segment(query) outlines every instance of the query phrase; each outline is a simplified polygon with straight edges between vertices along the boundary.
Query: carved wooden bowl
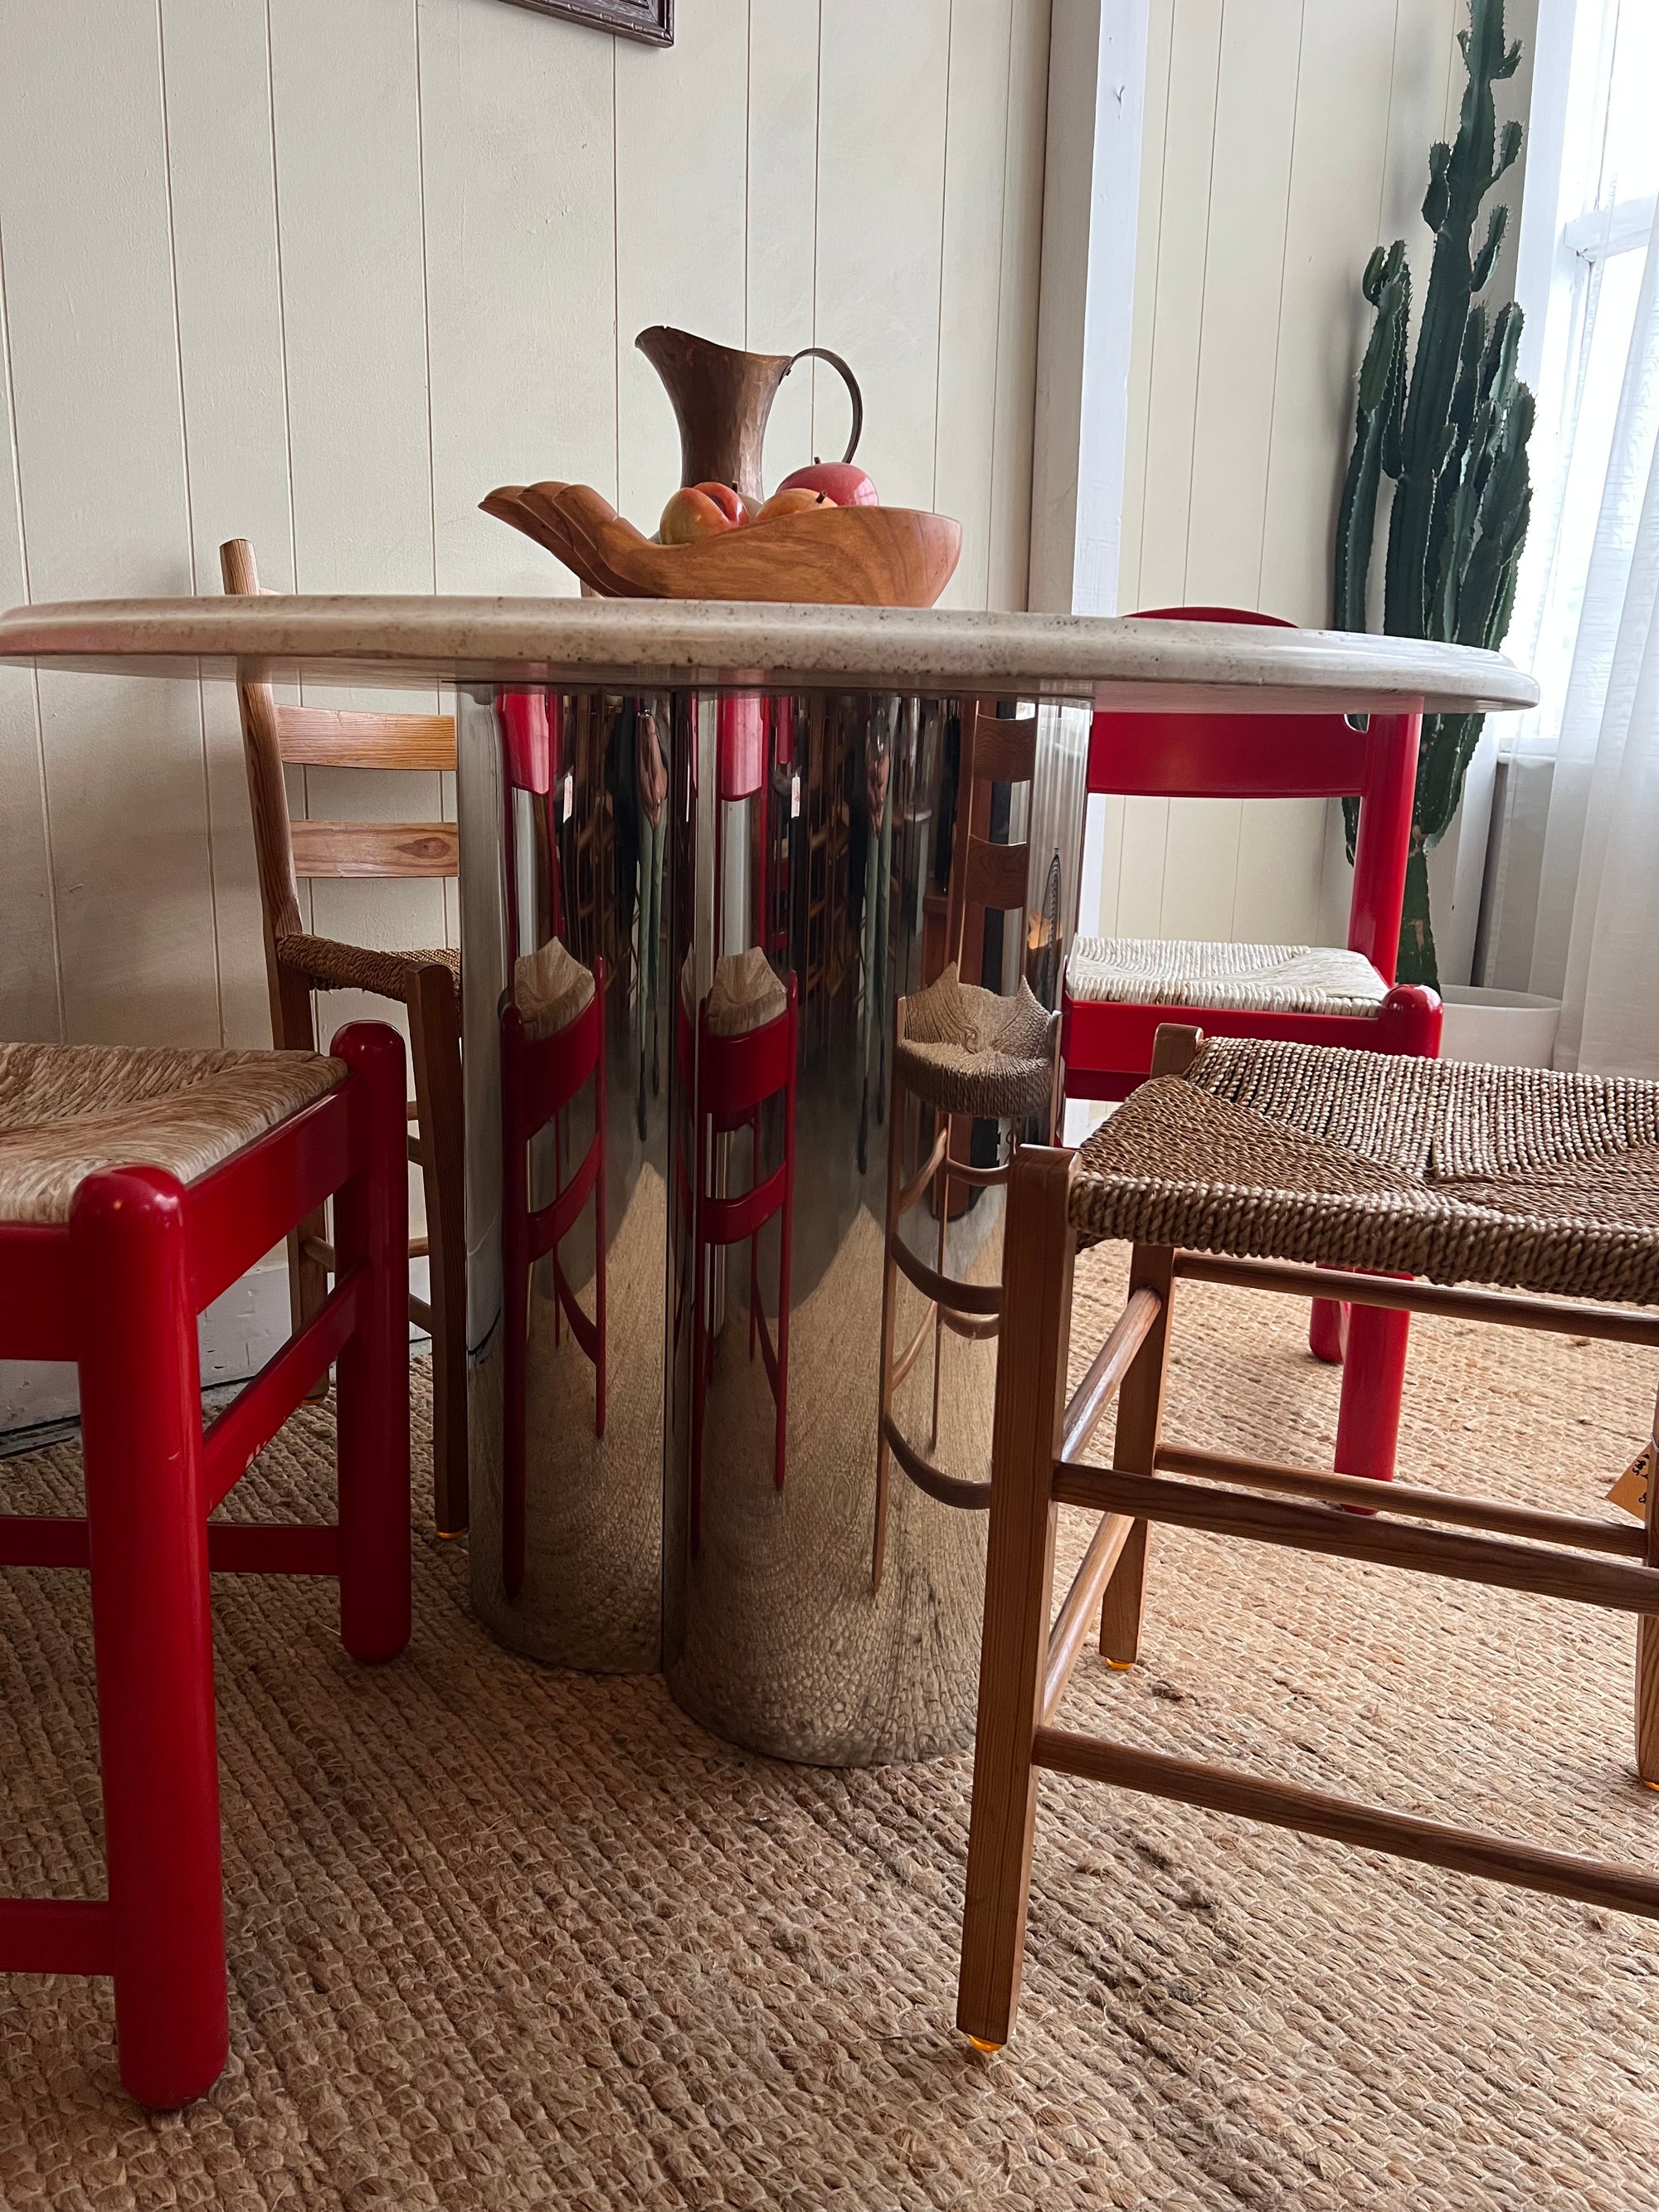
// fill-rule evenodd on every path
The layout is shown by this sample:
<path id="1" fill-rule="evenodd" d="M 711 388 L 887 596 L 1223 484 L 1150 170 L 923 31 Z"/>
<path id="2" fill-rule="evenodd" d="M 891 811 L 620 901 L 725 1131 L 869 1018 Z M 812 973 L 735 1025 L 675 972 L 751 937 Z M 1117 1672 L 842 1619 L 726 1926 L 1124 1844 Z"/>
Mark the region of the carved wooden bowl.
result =
<path id="1" fill-rule="evenodd" d="M 499 488 L 480 502 L 482 508 L 523 532 L 552 553 L 599 596 L 675 598 L 733 601 L 929 607 L 933 605 L 955 570 L 960 555 L 961 529 L 957 521 L 932 513 L 880 507 L 814 509 L 750 525 L 684 544 L 666 546 L 649 540 L 590 487 L 551 482 Z"/>

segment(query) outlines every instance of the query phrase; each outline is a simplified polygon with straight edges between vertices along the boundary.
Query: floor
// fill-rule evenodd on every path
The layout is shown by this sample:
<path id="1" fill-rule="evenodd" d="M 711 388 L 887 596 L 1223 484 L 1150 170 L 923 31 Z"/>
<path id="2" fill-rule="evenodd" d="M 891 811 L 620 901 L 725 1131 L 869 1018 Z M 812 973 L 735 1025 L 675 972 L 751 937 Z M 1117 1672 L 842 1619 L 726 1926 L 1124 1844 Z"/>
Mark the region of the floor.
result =
<path id="1" fill-rule="evenodd" d="M 0 2207 L 123 2212 L 125 2207 L 1135 2207 L 1641 2208 L 1659 2199 L 1659 1933 L 1651 1925 L 1054 1778 L 1043 1786 L 1025 2006 L 1016 2041 L 989 2060 L 951 2029 L 969 1762 L 843 1773 L 766 1763 L 702 1735 L 654 1680 L 549 1673 L 490 1643 L 468 1618 L 465 1556 L 424 1522 L 417 1534 L 416 1638 L 403 1661 L 369 1673 L 342 1658 L 321 1585 L 228 1578 L 216 1598 L 234 2056 L 218 2089 L 184 2115 L 146 2118 L 118 2094 L 106 1984 L 15 1978 L 0 1985 Z M 1143 1667 L 1118 1677 L 1085 1655 L 1065 1717 L 1142 1741 L 1630 1859 L 1659 1856 L 1659 1798 L 1636 1784 L 1630 1757 L 1631 1622 L 1560 1604 L 1172 1534 L 1157 1548 Z M 1590 1511 L 1648 1431 L 1654 1364 L 1625 1349 L 1418 1323 L 1402 1468 Z M 72 1893 L 99 1883 L 97 1786 L 84 1594 L 76 1576 L 13 1571 L 0 1580 L 0 1887 Z M 1184 1291 L 1171 1430 L 1187 1439 L 1311 1458 L 1329 1447 L 1335 1382 L 1302 1348 L 1303 1311 L 1282 1301 Z M 331 1437 L 325 1409 L 294 1421 L 238 1492 L 250 1508 L 291 1511 L 325 1495 Z M 77 1459 L 66 1444 L 0 1465 L 0 1500 L 14 1510 L 74 1510 Z M 1083 1304 L 1098 1322 L 1111 1310 L 1117 1259 L 1090 1255 Z"/>

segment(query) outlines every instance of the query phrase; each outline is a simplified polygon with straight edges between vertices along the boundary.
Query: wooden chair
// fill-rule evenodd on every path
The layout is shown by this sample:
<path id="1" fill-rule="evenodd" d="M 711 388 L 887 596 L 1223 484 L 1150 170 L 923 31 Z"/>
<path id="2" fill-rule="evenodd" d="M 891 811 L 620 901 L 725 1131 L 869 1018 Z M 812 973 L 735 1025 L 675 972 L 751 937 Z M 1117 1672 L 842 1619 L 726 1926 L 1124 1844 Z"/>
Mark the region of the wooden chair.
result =
<path id="1" fill-rule="evenodd" d="M 433 1338 L 434 1514 L 441 1534 L 460 1534 L 468 1521 L 465 1337 L 464 1133 L 458 953 L 447 949 L 392 952 L 350 945 L 307 933 L 297 897 L 299 878 L 453 878 L 458 873 L 458 836 L 454 823 L 290 820 L 283 766 L 454 772 L 455 727 L 450 716 L 368 713 L 277 704 L 268 679 L 246 672 L 238 691 L 256 847 L 274 1044 L 280 1048 L 315 1049 L 314 992 L 351 988 L 402 1003 L 407 1010 L 415 1089 L 408 1158 L 422 1170 L 428 1234 L 410 1243 L 410 1256 L 429 1258 L 430 1303 L 410 1297 L 410 1317 Z M 289 1240 L 295 1326 L 319 1310 L 335 1261 L 321 1213 Z M 247 539 L 232 539 L 220 548 L 225 591 L 234 595 L 260 592 L 253 550 Z"/>
<path id="2" fill-rule="evenodd" d="M 1659 1085 L 1252 1040 L 1203 1041 L 1196 1029 L 1170 1024 L 1158 1033 L 1152 1076 L 1077 1153 L 1029 1146 L 1015 1164 L 1006 1235 L 985 1609 L 957 2023 L 982 2048 L 1007 2039 L 1018 1998 L 1039 1771 L 1060 1772 L 1607 1907 L 1659 1917 L 1659 1877 L 1647 1869 L 1590 1859 L 1385 1809 L 1166 1752 L 1079 1734 L 1057 1724 L 1067 1681 L 1097 1608 L 1103 1653 L 1119 1665 L 1137 1658 L 1151 1522 L 1634 1613 L 1636 1771 L 1659 1788 L 1659 1481 L 1647 1483 L 1644 1526 L 1333 1473 L 1177 1444 L 1163 1433 L 1164 1380 L 1177 1286 L 1183 1279 L 1301 1296 L 1322 1289 L 1380 1310 L 1422 1312 L 1658 1347 L 1659 1296 Z M 1066 1399 L 1073 1263 L 1079 1237 L 1132 1245 L 1127 1302 L 1068 1404 Z M 1049 1623 L 1058 1505 L 1101 1516 L 1069 1594 Z M 1118 1420 L 1109 1467 L 1086 1457 L 1091 1432 L 1115 1395 Z"/>
<path id="3" fill-rule="evenodd" d="M 953 1183 L 985 1190 L 1006 1183 L 1023 1122 L 1036 1118 L 1048 1134 L 1056 1108 L 1058 1015 L 1047 1015 L 1022 979 L 1015 994 L 1002 995 L 960 980 L 963 963 L 981 973 L 985 912 L 1019 912 L 1022 944 L 1030 872 L 1030 845 L 993 842 L 988 836 L 992 785 L 1032 782 L 1036 765 L 1036 714 L 1000 719 L 994 701 L 985 699 L 969 711 L 947 927 L 948 966 L 925 990 L 896 1004 L 889 1123 L 872 1586 L 879 1589 L 884 1565 L 891 1459 L 924 1492 L 950 1506 L 981 1510 L 990 1503 L 988 1482 L 946 1474 L 906 1437 L 893 1409 L 896 1392 L 933 1341 L 933 1386 L 929 1450 L 938 1446 L 943 1332 L 982 1341 L 998 1333 L 1003 1304 L 999 1285 L 960 1282 L 945 1271 Z M 1011 1160 L 981 1167 L 961 1155 L 975 1120 L 1012 1122 Z M 939 1224 L 935 1266 L 928 1267 L 903 1239 L 903 1218 L 927 1199 Z M 918 1328 L 902 1351 L 895 1347 L 899 1275 L 926 1301 Z M 915 1102 L 920 1160 L 907 1179 L 904 1158 L 907 1102 Z"/>

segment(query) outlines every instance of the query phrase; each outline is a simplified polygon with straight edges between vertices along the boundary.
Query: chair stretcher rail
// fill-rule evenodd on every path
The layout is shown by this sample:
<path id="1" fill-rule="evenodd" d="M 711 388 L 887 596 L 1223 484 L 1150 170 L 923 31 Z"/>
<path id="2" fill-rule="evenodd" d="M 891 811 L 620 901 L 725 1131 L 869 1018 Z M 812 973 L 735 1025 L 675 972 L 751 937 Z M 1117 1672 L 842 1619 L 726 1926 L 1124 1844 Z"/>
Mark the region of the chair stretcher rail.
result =
<path id="1" fill-rule="evenodd" d="M 1223 1767 L 1046 1727 L 1035 1731 L 1032 1762 L 1041 1767 L 1418 1861 L 1425 1863 L 1626 1911 L 1659 1918 L 1659 1878 L 1638 1867 L 1599 1862 L 1384 1809 Z"/>
<path id="2" fill-rule="evenodd" d="M 1249 1539 L 1637 1613 L 1659 1613 L 1659 1570 L 1509 1540 L 1347 1515 L 1247 1492 L 1094 1468 L 1056 1465 L 1052 1489 L 1055 1501 L 1208 1532 Z M 1386 1495 L 1377 1495 L 1377 1506 L 1386 1508 Z"/>
<path id="3" fill-rule="evenodd" d="M 1175 1274 L 1181 1279 L 1522 1328 L 1659 1347 L 1659 1312 L 1471 1287 L 1449 1287 L 1421 1281 L 1275 1261 L 1234 1258 L 1182 1249 L 1175 1255 Z"/>
<path id="4" fill-rule="evenodd" d="M 1049 1633 L 1042 1704 L 1042 1717 L 1046 1723 L 1060 1705 L 1099 1602 L 1133 1526 L 1132 1520 L 1120 1514 L 1103 1515 Z"/>
<path id="5" fill-rule="evenodd" d="M 1396 1514 L 1641 1559 L 1645 1556 L 1645 1536 L 1642 1527 L 1528 1507 L 1507 1501 L 1468 1497 L 1391 1480 L 1379 1492 L 1376 1478 L 1352 1476 L 1161 1443 L 1157 1449 L 1155 1465 L 1159 1471 L 1206 1477 L 1391 1514 Z"/>
<path id="6" fill-rule="evenodd" d="M 1073 1462 L 1085 1447 L 1106 1407 L 1113 1399 L 1135 1356 L 1159 1316 L 1163 1303 L 1156 1291 L 1144 1286 L 1133 1293 L 1067 1405 L 1062 1423 L 1061 1460 Z"/>

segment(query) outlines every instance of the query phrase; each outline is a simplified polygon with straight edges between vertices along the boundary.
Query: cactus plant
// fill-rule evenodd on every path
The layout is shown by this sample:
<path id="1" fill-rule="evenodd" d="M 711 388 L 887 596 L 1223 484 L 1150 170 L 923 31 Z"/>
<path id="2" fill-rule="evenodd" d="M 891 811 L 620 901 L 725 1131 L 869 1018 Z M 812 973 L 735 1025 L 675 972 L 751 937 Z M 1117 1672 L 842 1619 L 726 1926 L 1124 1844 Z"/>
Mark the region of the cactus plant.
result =
<path id="1" fill-rule="evenodd" d="M 1514 75 L 1522 47 L 1504 45 L 1502 0 L 1470 0 L 1470 23 L 1458 35 L 1468 76 L 1455 142 L 1433 145 L 1423 216 L 1434 235 L 1431 266 L 1409 374 L 1407 364 L 1412 286 L 1404 240 L 1373 252 L 1361 283 L 1375 317 L 1358 375 L 1355 441 L 1340 502 L 1335 544 L 1334 619 L 1339 629 L 1363 629 L 1382 477 L 1393 480 L 1383 580 L 1383 630 L 1394 634 L 1495 647 L 1507 633 L 1531 505 L 1527 448 L 1534 418 L 1534 394 L 1516 374 L 1522 311 L 1506 303 L 1491 320 L 1477 297 L 1492 275 L 1510 216 L 1503 203 L 1492 208 L 1481 244 L 1473 245 L 1482 203 L 1519 153 L 1522 126 L 1513 120 L 1497 131 L 1493 86 Z M 1450 826 L 1483 724 L 1480 715 L 1425 715 L 1422 727 L 1398 971 L 1401 982 L 1438 982 L 1428 891 L 1427 854 Z M 1352 859 L 1357 804 L 1348 802 L 1348 844 Z"/>

